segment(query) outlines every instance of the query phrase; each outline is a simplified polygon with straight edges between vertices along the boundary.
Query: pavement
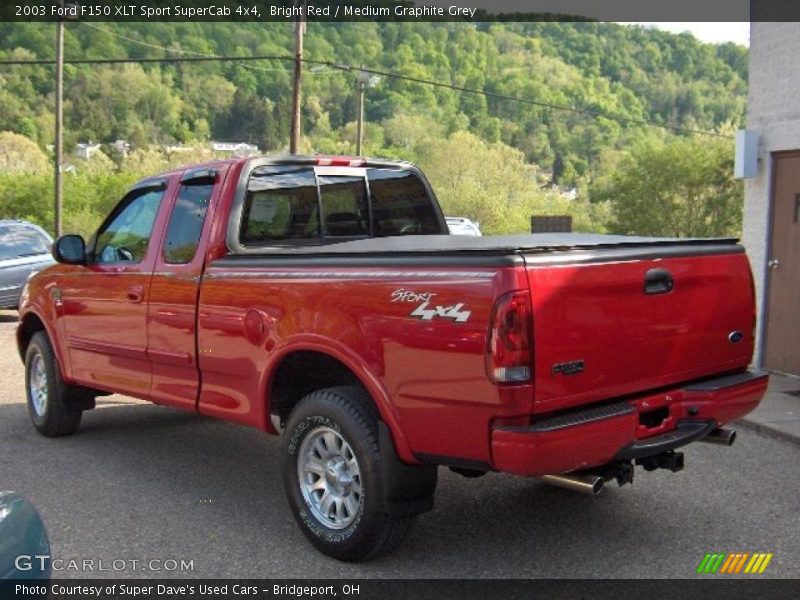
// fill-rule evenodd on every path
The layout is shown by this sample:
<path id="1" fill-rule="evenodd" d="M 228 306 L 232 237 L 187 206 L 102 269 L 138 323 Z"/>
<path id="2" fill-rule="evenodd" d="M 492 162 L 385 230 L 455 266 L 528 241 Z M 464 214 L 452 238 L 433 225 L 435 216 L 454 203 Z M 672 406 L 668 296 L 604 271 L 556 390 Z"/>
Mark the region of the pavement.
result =
<path id="1" fill-rule="evenodd" d="M 287 578 L 309 577 L 366 578 L 715 578 L 695 573 L 706 552 L 774 552 L 774 557 L 762 577 L 800 578 L 800 508 L 800 445 L 762 429 L 742 427 L 733 447 L 696 443 L 686 448 L 686 469 L 679 473 L 637 471 L 634 484 L 618 488 L 612 484 L 596 499 L 545 485 L 539 480 L 492 473 L 470 480 L 440 468 L 434 510 L 419 517 L 408 539 L 392 554 L 364 564 L 343 564 L 314 551 L 295 524 L 284 497 L 278 453 L 279 439 L 256 430 L 117 395 L 99 399 L 97 409 L 87 412 L 77 435 L 54 439 L 39 436 L 27 419 L 22 368 L 14 345 L 16 313 L 0 313 L 0 489 L 19 491 L 37 507 L 47 527 L 54 557 L 80 566 L 55 575 L 72 578 L 108 577 Z M 167 560 L 192 561 L 183 570 L 165 571 Z M 792 421 L 773 414 L 764 423 Z M 97 573 L 101 562 L 113 572 Z"/>
<path id="2" fill-rule="evenodd" d="M 773 436 L 800 445 L 800 377 L 772 373 L 770 377 L 769 390 L 757 409 L 740 419 L 739 423 L 746 427 L 757 431 L 763 434 Z"/>

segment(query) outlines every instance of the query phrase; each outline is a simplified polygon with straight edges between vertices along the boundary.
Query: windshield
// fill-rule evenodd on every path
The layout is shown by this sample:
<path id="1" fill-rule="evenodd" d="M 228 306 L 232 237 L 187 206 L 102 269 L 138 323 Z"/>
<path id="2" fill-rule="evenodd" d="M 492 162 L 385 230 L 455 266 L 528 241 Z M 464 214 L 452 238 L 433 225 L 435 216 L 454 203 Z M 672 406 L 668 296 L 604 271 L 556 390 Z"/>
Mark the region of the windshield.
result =
<path id="1" fill-rule="evenodd" d="M 31 256 L 41 254 L 46 254 L 50 252 L 51 239 L 33 227 L 19 223 L 0 223 L 0 260 L 6 260 L 19 257 Z"/>

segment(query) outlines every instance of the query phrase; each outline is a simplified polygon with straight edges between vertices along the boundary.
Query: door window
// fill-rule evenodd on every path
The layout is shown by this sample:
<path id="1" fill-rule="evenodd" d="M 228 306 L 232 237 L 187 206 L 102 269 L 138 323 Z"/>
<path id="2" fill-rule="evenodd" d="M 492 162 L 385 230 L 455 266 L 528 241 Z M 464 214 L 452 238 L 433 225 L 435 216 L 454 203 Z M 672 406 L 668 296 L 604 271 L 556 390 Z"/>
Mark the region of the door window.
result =
<path id="1" fill-rule="evenodd" d="M 94 262 L 103 264 L 118 263 L 136 264 L 144 259 L 151 236 L 156 215 L 161 201 L 164 195 L 165 187 L 133 190 L 120 203 L 98 232 L 94 249 Z"/>

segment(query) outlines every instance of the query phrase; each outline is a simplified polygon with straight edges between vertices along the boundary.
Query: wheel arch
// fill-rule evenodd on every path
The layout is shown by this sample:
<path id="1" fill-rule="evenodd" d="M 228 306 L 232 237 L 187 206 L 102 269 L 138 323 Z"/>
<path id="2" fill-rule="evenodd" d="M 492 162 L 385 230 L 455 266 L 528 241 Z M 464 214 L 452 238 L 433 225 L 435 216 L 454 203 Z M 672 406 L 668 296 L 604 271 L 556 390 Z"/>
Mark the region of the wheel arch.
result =
<path id="1" fill-rule="evenodd" d="M 293 344 L 284 348 L 271 360 L 271 367 L 265 381 L 264 392 L 265 403 L 264 412 L 265 424 L 268 429 L 273 416 L 284 422 L 293 408 L 307 394 L 317 390 L 340 385 L 358 385 L 366 391 L 381 419 L 389 429 L 399 458 L 408 463 L 417 463 L 399 424 L 397 416 L 389 396 L 384 387 L 375 375 L 363 367 L 356 357 L 350 356 L 346 349 L 340 349 L 315 341 Z M 315 373 L 320 369 L 324 369 L 324 375 L 309 377 L 309 373 Z"/>
<path id="2" fill-rule="evenodd" d="M 63 372 L 63 362 L 61 359 L 59 350 L 56 346 L 53 336 L 44 319 L 34 311 L 32 310 L 20 315 L 20 321 L 16 332 L 18 352 L 22 361 L 24 362 L 28 346 L 33 336 L 40 331 L 44 331 L 48 337 L 57 359 Z"/>

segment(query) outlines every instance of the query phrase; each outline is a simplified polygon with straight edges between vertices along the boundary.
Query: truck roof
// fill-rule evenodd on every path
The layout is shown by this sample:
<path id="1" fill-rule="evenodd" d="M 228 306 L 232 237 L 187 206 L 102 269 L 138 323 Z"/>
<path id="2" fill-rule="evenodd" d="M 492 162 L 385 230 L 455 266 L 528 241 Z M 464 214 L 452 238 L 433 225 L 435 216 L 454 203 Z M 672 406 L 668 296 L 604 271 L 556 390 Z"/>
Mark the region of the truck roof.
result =
<path id="1" fill-rule="evenodd" d="M 263 155 L 244 157 L 237 157 L 221 159 L 200 163 L 185 165 L 145 178 L 141 181 L 147 181 L 191 170 L 235 165 L 257 160 L 262 162 L 267 160 L 269 164 L 290 164 L 324 166 L 355 167 L 378 167 L 413 168 L 413 164 L 406 161 L 375 158 L 338 155 Z"/>

